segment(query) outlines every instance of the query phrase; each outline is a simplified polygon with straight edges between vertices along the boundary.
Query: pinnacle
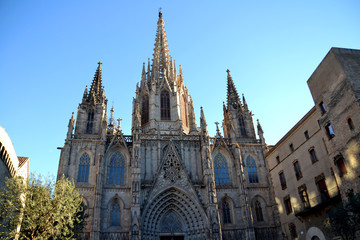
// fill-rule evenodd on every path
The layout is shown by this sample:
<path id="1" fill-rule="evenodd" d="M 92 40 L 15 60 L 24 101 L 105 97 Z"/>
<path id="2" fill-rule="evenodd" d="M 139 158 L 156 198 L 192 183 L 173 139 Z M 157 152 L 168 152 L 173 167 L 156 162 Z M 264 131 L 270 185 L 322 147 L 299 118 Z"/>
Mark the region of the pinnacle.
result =
<path id="1" fill-rule="evenodd" d="M 227 105 L 228 107 L 231 106 L 235 109 L 239 108 L 241 107 L 241 103 L 236 89 L 234 83 L 230 74 L 230 70 L 228 68 L 227 71 Z"/>

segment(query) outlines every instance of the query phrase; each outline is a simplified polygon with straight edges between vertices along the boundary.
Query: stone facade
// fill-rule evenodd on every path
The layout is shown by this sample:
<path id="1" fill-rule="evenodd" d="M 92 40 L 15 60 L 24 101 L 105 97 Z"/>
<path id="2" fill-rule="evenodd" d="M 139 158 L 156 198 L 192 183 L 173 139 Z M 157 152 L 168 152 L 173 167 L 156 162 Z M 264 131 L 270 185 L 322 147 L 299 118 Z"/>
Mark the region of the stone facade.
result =
<path id="1" fill-rule="evenodd" d="M 309 240 L 318 237 L 317 239 L 336 239 L 336 235 L 324 228 L 324 221 L 330 208 L 336 208 L 342 201 L 346 201 L 349 194 L 358 193 L 360 189 L 359 148 L 360 140 L 359 136 L 360 114 L 359 102 L 360 96 L 360 50 L 332 48 L 311 76 L 308 83 L 315 105 L 277 144 L 270 149 L 266 156 L 279 209 L 283 233 L 287 239 L 305 239 Z"/>
<path id="2" fill-rule="evenodd" d="M 83 196 L 89 217 L 82 236 L 85 239 L 250 239 L 281 239 L 280 222 L 264 155 L 266 148 L 263 132 L 258 122 L 259 139 L 256 138 L 252 116 L 245 99 L 240 100 L 229 71 L 227 78 L 228 94 L 227 105 L 224 104 L 223 137 L 218 127 L 216 136 L 212 139 L 208 134 L 206 121 L 203 109 L 201 108 L 200 127 L 197 126 L 192 99 L 184 82 L 181 66 L 178 71 L 175 63 L 169 53 L 161 11 L 159 16 L 152 64 L 144 65 L 140 83 L 136 87 L 136 95 L 133 100 L 132 123 L 132 135 L 124 135 L 120 126 L 120 119 L 116 125 L 111 108 L 111 116 L 107 118 L 107 102 L 102 82 L 100 61 L 89 91 L 86 87 L 75 121 L 74 113 L 69 122 L 67 136 L 60 158 L 58 176 L 64 174 L 75 181 L 76 187 Z"/>

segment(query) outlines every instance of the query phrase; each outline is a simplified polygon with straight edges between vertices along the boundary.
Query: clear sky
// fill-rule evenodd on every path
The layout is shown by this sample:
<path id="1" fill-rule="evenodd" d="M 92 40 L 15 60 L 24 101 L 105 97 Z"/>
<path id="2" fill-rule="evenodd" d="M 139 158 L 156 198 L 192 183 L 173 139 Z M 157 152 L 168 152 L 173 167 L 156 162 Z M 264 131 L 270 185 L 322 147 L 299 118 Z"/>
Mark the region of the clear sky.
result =
<path id="1" fill-rule="evenodd" d="M 131 107 L 136 85 L 141 79 L 142 62 L 152 57 L 159 8 L 162 8 L 170 53 L 178 65 L 182 65 L 185 82 L 193 99 L 198 124 L 200 115 L 200 105 L 204 108 L 210 135 L 215 135 L 215 121 L 223 121 L 222 102 L 226 100 L 226 68 L 230 70 L 239 95 L 244 93 L 249 107 L 254 115 L 254 122 L 259 118 L 268 144 L 274 144 L 311 109 L 314 104 L 306 82 L 331 47 L 339 47 L 360 49 L 360 2 L 356 0 L 334 1 L 330 0 L 274 1 L 172 1 L 168 0 L 120 1 L 92 1 L 88 0 L 66 1 L 28 1 L 0 0 L 0 7 L 0 125 L 4 127 L 13 142 L 17 155 L 30 157 L 30 172 L 56 175 L 60 152 L 57 148 L 63 146 L 71 113 L 76 112 L 86 85 L 90 85 L 99 60 L 103 62 L 103 81 L 110 110 L 112 104 L 115 109 L 115 118 L 123 118 L 122 125 L 124 134 L 131 134 Z"/>

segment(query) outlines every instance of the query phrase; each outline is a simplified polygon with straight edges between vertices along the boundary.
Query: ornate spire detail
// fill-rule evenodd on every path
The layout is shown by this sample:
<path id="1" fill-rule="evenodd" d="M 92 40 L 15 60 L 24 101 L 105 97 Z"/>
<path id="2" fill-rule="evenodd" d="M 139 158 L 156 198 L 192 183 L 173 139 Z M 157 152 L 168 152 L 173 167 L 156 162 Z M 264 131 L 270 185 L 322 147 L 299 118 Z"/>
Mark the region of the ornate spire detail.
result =
<path id="1" fill-rule="evenodd" d="M 231 76 L 230 74 L 230 70 L 228 68 L 227 70 L 227 105 L 228 109 L 231 105 L 234 109 L 242 108 L 241 103 L 237 92 Z"/>
<path id="2" fill-rule="evenodd" d="M 200 121 L 201 133 L 204 135 L 208 136 L 207 125 L 206 119 L 203 111 L 203 109 L 201 106 L 201 114 Z"/>
<path id="3" fill-rule="evenodd" d="M 243 92 L 242 96 L 243 100 L 243 104 L 245 111 L 248 111 L 248 106 Z"/>
<path id="4" fill-rule="evenodd" d="M 259 119 L 257 119 L 257 127 L 258 133 L 260 140 L 261 143 L 265 144 L 265 142 L 264 133 L 261 125 L 259 121 Z"/>
<path id="5" fill-rule="evenodd" d="M 110 109 L 111 115 L 109 121 L 109 126 L 114 126 L 115 125 L 114 118 L 113 113 L 114 115 L 114 108 L 112 105 L 111 111 Z"/>
<path id="6" fill-rule="evenodd" d="M 94 100 L 95 104 L 96 103 L 100 102 L 101 103 L 105 101 L 104 89 L 102 85 L 102 79 L 101 60 L 100 62 L 99 60 L 97 69 L 95 73 L 94 78 L 91 85 L 89 93 L 87 95 L 87 100 Z M 85 97 L 85 92 L 84 95 Z"/>
<path id="7" fill-rule="evenodd" d="M 157 28 L 153 58 L 152 73 L 153 80 L 158 81 L 160 81 L 166 77 L 168 79 L 170 78 L 171 70 L 170 65 L 172 64 L 170 63 L 171 59 L 169 53 L 167 42 L 164 25 L 164 21 L 163 20 L 161 11 L 159 11 L 159 18 L 157 24 Z"/>

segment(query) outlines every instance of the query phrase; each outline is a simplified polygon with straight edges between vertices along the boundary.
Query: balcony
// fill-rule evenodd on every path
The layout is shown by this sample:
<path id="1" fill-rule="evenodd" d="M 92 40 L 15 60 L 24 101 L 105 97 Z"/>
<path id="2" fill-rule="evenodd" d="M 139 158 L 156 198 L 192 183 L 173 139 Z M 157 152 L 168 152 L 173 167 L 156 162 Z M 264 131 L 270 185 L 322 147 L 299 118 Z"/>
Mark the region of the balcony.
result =
<path id="1" fill-rule="evenodd" d="M 335 189 L 331 189 L 334 191 L 329 191 L 330 196 L 329 196 L 325 194 L 320 194 L 313 198 L 309 199 L 309 202 L 305 203 L 305 202 L 298 205 L 294 205 L 294 210 L 295 216 L 300 217 L 305 217 L 312 214 L 316 213 L 328 206 L 337 204 L 341 201 L 341 197 L 340 193 L 337 188 Z"/>

